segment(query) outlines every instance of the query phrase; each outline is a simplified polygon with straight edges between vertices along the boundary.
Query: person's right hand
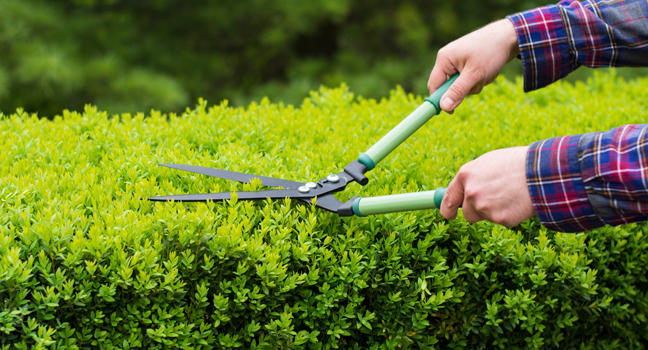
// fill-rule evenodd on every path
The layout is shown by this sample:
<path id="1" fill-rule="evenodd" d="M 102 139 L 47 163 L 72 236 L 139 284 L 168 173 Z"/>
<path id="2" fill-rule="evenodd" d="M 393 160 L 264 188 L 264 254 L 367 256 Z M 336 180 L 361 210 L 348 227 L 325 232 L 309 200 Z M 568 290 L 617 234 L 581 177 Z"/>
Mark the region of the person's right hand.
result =
<path id="1" fill-rule="evenodd" d="M 435 65 L 431 73 L 428 83 L 430 94 L 440 87 L 448 78 L 458 72 L 462 73 L 442 97 L 440 107 L 448 113 L 453 113 L 454 110 L 468 94 L 478 94 L 484 86 L 493 82 L 504 65 L 519 54 L 517 35 L 512 23 L 508 18 L 490 24 L 476 31 L 462 37 L 443 47 L 438 53 Z"/>

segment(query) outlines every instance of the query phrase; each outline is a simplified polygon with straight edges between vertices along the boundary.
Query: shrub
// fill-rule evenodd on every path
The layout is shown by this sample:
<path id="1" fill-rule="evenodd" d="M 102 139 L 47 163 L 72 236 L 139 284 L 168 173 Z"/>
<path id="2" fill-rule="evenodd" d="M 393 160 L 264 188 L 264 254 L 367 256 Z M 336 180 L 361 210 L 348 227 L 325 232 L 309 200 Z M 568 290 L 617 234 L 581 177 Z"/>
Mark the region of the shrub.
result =
<path id="1" fill-rule="evenodd" d="M 0 349 L 110 349 L 114 348 L 253 349 L 562 348 L 640 348 L 647 342 L 648 225 L 635 224 L 575 234 L 549 232 L 532 219 L 512 229 L 488 223 L 469 224 L 461 218 L 446 222 L 437 211 L 421 211 L 348 219 L 289 200 L 273 201 L 179 204 L 148 202 L 139 198 L 157 195 L 255 189 L 258 184 L 244 185 L 156 166 L 162 162 L 200 165 L 303 181 L 322 178 L 349 163 L 423 101 L 398 89 L 381 101 L 356 99 L 344 87 L 315 91 L 299 108 L 265 99 L 246 108 L 228 108 L 227 101 L 209 108 L 204 100 L 182 115 L 145 114 L 110 116 L 88 105 L 83 113 L 65 111 L 51 122 L 20 111 L 0 117 Z M 525 96 L 520 83 L 500 80 L 479 96 L 468 99 L 454 115 L 438 115 L 371 172 L 369 186 L 352 185 L 337 197 L 344 201 L 354 195 L 371 196 L 428 190 L 447 184 L 462 164 L 491 149 L 525 144 L 546 137 L 592 131 L 645 120 L 648 80 L 625 81 L 600 74 L 586 84 L 559 84 Z"/>

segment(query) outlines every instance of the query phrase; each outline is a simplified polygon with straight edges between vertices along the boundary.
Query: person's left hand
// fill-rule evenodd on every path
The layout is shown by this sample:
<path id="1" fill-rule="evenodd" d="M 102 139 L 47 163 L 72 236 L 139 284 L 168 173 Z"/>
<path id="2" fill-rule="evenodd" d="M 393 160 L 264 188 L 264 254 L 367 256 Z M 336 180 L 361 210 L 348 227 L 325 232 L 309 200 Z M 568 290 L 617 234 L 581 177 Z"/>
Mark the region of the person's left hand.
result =
<path id="1" fill-rule="evenodd" d="M 535 215 L 528 189 L 526 179 L 526 154 L 529 146 L 502 149 L 489 152 L 470 162 L 464 164 L 449 185 L 441 205 L 441 214 L 447 219 L 456 219 L 458 207 L 462 206 L 464 218 L 471 223 L 486 220 L 509 227 L 515 226 Z"/>

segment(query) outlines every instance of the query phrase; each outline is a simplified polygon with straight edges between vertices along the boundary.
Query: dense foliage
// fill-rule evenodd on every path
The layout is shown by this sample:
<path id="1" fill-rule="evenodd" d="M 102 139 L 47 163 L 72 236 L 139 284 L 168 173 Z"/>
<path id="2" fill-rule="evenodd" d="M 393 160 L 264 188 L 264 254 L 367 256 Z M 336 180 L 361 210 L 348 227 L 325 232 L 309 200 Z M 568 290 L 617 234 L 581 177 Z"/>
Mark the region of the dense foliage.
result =
<path id="1" fill-rule="evenodd" d="M 259 188 L 155 166 L 162 162 L 201 165 L 303 181 L 322 178 L 346 165 L 422 102 L 422 98 L 404 94 L 400 88 L 382 101 L 357 99 L 344 87 L 316 91 L 299 107 L 260 101 L 244 109 L 201 103 L 181 115 L 144 114 L 111 116 L 88 105 L 82 113 L 66 111 L 51 121 L 21 112 L 0 118 L 0 349 L 81 349 L 144 348 L 223 349 L 238 348 L 279 349 L 538 348 L 583 349 L 641 348 L 648 342 L 648 225 L 635 224 L 572 235 L 547 231 L 533 220 L 511 229 L 488 223 L 469 224 L 461 218 L 447 222 L 434 210 L 349 219 L 289 200 L 200 204 L 154 203 L 143 200 L 146 196 Z M 467 102 L 453 115 L 438 115 L 372 171 L 366 188 L 355 184 L 336 196 L 343 201 L 354 195 L 371 196 L 428 190 L 447 184 L 460 165 L 491 149 L 526 144 L 540 138 L 598 130 L 645 121 L 648 78 L 627 82 L 607 76 L 598 76 L 584 85 L 559 84 L 525 96 L 520 84 L 501 80 Z"/>
<path id="2" fill-rule="evenodd" d="M 7 113 L 21 107 L 50 117 L 64 109 L 82 109 L 85 103 L 92 102 L 112 111 L 140 111 L 152 108 L 176 112 L 200 96 L 216 101 L 226 98 L 235 102 L 246 101 L 246 96 L 265 96 L 298 102 L 320 84 L 335 86 L 346 80 L 353 90 L 367 96 L 382 96 L 397 83 L 423 94 L 437 48 L 462 35 L 505 15 L 545 3 L 538 0 L 521 1 L 503 0 L 428 1 L 418 0 L 394 1 L 338 0 L 283 1 L 192 1 L 170 0 L 138 1 L 114 0 L 1 0 L 0 6 L 0 110 Z"/>

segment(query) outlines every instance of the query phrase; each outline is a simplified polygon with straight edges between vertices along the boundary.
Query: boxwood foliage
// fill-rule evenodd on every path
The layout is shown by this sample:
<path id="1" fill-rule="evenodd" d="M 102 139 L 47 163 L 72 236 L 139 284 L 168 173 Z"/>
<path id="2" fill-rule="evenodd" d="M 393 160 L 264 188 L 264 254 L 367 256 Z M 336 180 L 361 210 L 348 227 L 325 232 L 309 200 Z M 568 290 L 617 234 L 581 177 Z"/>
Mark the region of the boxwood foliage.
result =
<path id="1" fill-rule="evenodd" d="M 321 179 L 354 159 L 422 102 L 422 97 L 408 95 L 398 88 L 381 101 L 356 98 L 344 87 L 316 91 L 298 107 L 261 101 L 245 108 L 230 108 L 226 101 L 209 107 L 204 100 L 181 115 L 145 114 L 110 116 L 88 105 L 83 112 L 65 111 L 51 122 L 20 111 L 0 118 L 0 349 L 228 349 L 235 348 L 268 349 L 546 348 L 577 349 L 641 348 L 648 342 L 647 299 L 648 225 L 634 224 L 573 235 L 546 231 L 534 219 L 512 229 L 488 223 L 469 224 L 462 218 L 448 222 L 433 210 L 348 219 L 290 200 L 196 204 L 154 203 L 140 199 L 155 195 L 258 189 L 259 183 L 244 185 L 156 166 L 162 162 L 193 164 L 303 181 Z M 521 82 L 499 81 L 479 96 L 468 99 L 454 115 L 443 114 L 432 120 L 370 173 L 371 182 L 365 188 L 355 184 L 336 196 L 343 201 L 354 195 L 371 196 L 428 190 L 447 184 L 461 165 L 491 149 L 520 145 L 552 136 L 594 131 L 644 121 L 648 100 L 647 78 L 627 82 L 609 75 L 598 75 L 585 84 L 558 84 L 538 92 L 523 95 Z"/>

